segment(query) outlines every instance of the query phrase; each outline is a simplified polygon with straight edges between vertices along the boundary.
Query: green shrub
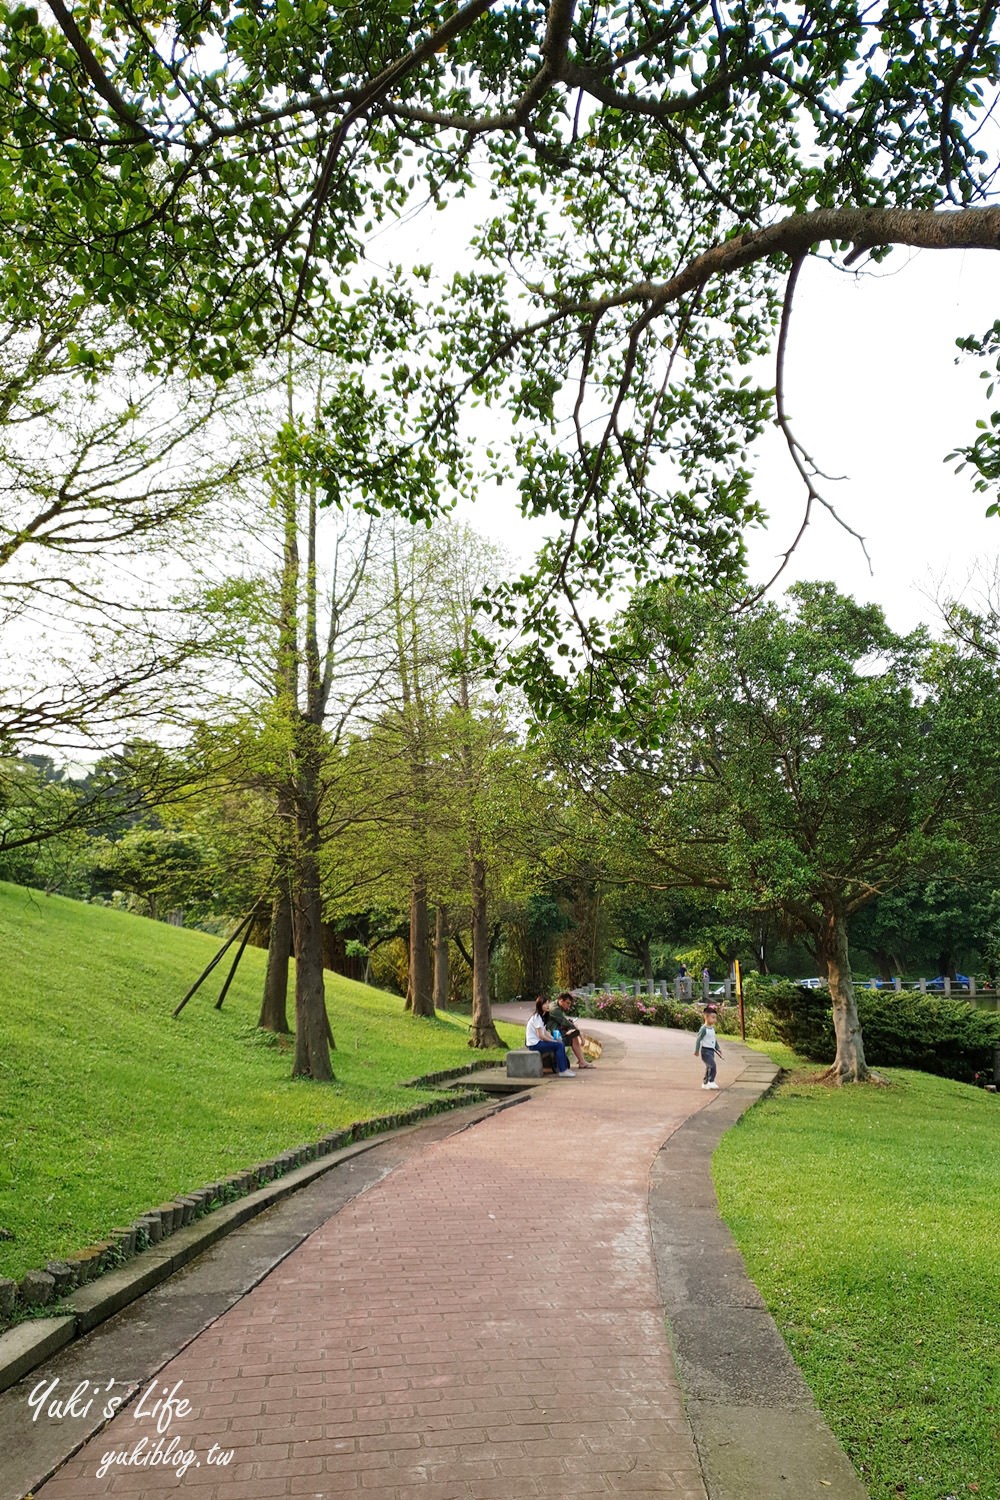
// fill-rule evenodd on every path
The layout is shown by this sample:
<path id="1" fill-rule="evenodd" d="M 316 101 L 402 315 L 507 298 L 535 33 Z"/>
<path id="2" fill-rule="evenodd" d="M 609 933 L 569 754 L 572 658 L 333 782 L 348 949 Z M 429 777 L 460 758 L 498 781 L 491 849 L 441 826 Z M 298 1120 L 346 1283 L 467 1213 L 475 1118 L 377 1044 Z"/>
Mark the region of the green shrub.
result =
<path id="1" fill-rule="evenodd" d="M 866 1052 L 877 1064 L 915 1068 L 964 1082 L 974 1082 L 977 1074 L 992 1071 L 993 1049 L 1000 1044 L 1000 1014 L 982 1011 L 962 999 L 907 991 L 895 995 L 863 990 L 859 994 L 859 1017 L 862 1023 Z"/>
<path id="2" fill-rule="evenodd" d="M 766 1000 L 760 995 L 771 1015 L 779 1039 L 800 1055 L 813 1061 L 826 1063 L 832 1062 L 836 1051 L 836 1045 L 831 1012 L 831 1001 L 828 989 L 813 989 L 800 987 L 789 981 L 777 981 L 768 988 Z"/>
<path id="3" fill-rule="evenodd" d="M 750 1039 L 768 1042 L 777 1042 L 781 1040 L 773 1014 L 767 1006 L 762 1004 L 750 1004 L 745 1001 L 744 1006 L 745 1034 Z M 733 1034 L 739 1033 L 739 1021 L 738 1008 L 733 1006 L 731 1015 L 727 1012 L 723 1013 L 726 1023 L 722 1028 L 726 1033 Z"/>
<path id="4" fill-rule="evenodd" d="M 855 993 L 866 1058 L 870 1065 L 906 1067 L 968 1083 L 992 1069 L 993 1048 L 1000 1044 L 1000 1015 L 979 1010 L 964 1000 L 912 991 L 889 992 L 860 989 Z M 793 987 L 793 996 L 775 988 L 768 1003 L 779 1038 L 803 1056 L 820 1063 L 832 1062 L 836 1050 L 829 991 Z"/>
<path id="5" fill-rule="evenodd" d="M 772 1000 L 795 1001 L 803 991 L 793 980 L 781 976 L 765 975 L 752 971 L 743 976 L 743 988 L 745 1001 L 754 1006 L 764 1006 L 771 1007 Z"/>
<path id="6" fill-rule="evenodd" d="M 670 1000 L 662 1002 L 663 1018 L 659 1024 L 678 1029 L 683 1029 L 696 1032 L 704 1020 L 704 1016 L 702 1008 L 692 1003 Z"/>

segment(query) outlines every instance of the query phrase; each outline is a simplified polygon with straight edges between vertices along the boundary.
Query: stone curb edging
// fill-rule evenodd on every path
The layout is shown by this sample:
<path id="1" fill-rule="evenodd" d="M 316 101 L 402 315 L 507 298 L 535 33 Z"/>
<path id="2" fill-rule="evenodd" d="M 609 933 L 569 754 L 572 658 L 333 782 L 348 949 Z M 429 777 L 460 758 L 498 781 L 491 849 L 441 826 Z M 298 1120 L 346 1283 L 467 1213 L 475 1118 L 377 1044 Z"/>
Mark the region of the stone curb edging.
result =
<path id="1" fill-rule="evenodd" d="M 225 1235 L 329 1170 L 379 1144 L 388 1134 L 418 1128 L 424 1121 L 445 1112 L 478 1104 L 484 1117 L 519 1100 L 490 1101 L 471 1083 L 467 1091 L 450 1093 L 406 1111 L 352 1124 L 309 1145 L 293 1148 L 264 1163 L 165 1204 L 139 1218 L 126 1229 L 112 1231 L 115 1237 L 62 1260 L 49 1262 L 45 1272 L 27 1272 L 46 1306 L 54 1297 L 60 1300 L 52 1315 L 18 1322 L 0 1334 L 0 1391 L 7 1389 L 67 1344 L 86 1333 L 162 1281 Z M 406 1081 L 404 1087 L 429 1087 L 497 1064 L 481 1060 L 445 1072 Z M 13 1311 L 15 1282 L 0 1281 L 0 1318 Z"/>
<path id="2" fill-rule="evenodd" d="M 738 1249 L 720 1215 L 711 1172 L 713 1152 L 724 1134 L 775 1085 L 780 1071 L 765 1058 L 730 1043 L 733 1056 L 745 1061 L 742 1073 L 668 1138 L 654 1162 L 650 1180 L 649 1219 L 661 1301 L 709 1500 L 800 1500 L 801 1496 L 830 1494 L 837 1500 L 869 1500 L 848 1457 L 827 1424 L 754 1284 L 750 1281 Z"/>

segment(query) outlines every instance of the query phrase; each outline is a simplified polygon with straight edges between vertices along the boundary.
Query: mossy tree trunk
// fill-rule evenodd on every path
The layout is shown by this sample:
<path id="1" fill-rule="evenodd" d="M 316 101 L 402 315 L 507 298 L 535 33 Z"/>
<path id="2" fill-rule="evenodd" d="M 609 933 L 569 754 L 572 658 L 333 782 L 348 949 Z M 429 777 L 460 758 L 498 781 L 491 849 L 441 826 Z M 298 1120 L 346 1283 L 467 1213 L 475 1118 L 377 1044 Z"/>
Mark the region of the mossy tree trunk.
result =
<path id="1" fill-rule="evenodd" d="M 291 900 L 286 870 L 272 898 L 271 915 L 263 998 L 258 1023 L 259 1028 L 286 1035 L 291 1030 L 287 1016 L 287 998 L 289 969 L 293 938 Z"/>
<path id="2" fill-rule="evenodd" d="M 835 906 L 827 910 L 816 934 L 817 954 L 825 967 L 831 998 L 833 1022 L 836 1040 L 836 1053 L 834 1061 L 824 1077 L 831 1082 L 838 1084 L 866 1081 L 872 1075 L 865 1058 L 861 1027 L 858 1015 L 849 958 L 846 915 Z"/>
<path id="3" fill-rule="evenodd" d="M 433 1017 L 435 1013 L 430 954 L 430 927 L 426 880 L 421 873 L 412 877 L 410 900 L 408 985 L 405 1006 L 414 1016 Z"/>

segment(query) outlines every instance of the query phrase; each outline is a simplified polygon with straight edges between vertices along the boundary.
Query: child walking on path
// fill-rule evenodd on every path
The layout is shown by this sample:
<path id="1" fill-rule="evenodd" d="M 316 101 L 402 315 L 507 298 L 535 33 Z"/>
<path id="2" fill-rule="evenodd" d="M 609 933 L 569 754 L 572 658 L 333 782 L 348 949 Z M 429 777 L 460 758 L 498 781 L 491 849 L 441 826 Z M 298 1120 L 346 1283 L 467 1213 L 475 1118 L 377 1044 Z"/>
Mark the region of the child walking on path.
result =
<path id="1" fill-rule="evenodd" d="M 717 1090 L 716 1075 L 716 1059 L 723 1059 L 717 1041 L 715 1029 L 716 1010 L 708 1006 L 705 1011 L 705 1020 L 697 1034 L 694 1052 L 696 1056 L 700 1055 L 706 1069 L 702 1089 Z"/>

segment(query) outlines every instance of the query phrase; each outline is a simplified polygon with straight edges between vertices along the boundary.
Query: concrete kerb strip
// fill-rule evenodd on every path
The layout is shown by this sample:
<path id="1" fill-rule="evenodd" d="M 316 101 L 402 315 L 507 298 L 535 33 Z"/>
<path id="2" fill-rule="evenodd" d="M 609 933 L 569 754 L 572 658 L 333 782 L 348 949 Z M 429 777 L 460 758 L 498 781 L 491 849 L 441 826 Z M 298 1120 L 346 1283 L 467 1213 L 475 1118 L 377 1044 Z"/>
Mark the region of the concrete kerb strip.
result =
<path id="1" fill-rule="evenodd" d="M 137 1255 L 134 1259 L 88 1283 L 64 1298 L 52 1316 L 23 1321 L 0 1335 L 0 1392 L 8 1389 L 63 1348 L 157 1286 L 225 1236 L 321 1176 L 394 1137 L 401 1137 L 440 1121 L 441 1115 L 431 1115 L 419 1121 L 371 1136 L 299 1166 L 241 1198 L 224 1204 Z M 458 1130 L 522 1101 L 527 1093 L 446 1112 Z"/>
<path id="2" fill-rule="evenodd" d="M 779 1070 L 729 1041 L 727 1052 L 747 1065 L 737 1078 L 675 1132 L 659 1152 L 650 1177 L 649 1219 L 661 1299 L 709 1500 L 798 1500 L 810 1496 L 826 1496 L 836 1500 L 867 1500 L 867 1494 L 844 1451 L 819 1412 L 805 1382 L 746 1270 L 741 1255 L 719 1214 L 711 1173 L 712 1155 L 720 1139 L 774 1084 Z"/>

